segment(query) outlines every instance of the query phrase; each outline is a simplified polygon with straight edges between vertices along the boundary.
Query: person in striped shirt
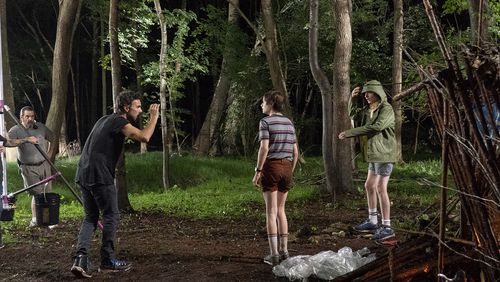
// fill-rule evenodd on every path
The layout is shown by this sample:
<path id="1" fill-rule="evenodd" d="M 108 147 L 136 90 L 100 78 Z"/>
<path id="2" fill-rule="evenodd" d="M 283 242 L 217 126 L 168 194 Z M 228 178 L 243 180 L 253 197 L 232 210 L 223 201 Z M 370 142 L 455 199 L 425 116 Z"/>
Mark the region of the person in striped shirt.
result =
<path id="1" fill-rule="evenodd" d="M 289 256 L 287 247 L 288 231 L 288 224 L 285 212 L 285 204 L 288 193 L 292 185 L 293 172 L 295 168 L 298 158 L 298 148 L 294 125 L 289 118 L 283 115 L 285 103 L 285 95 L 278 91 L 269 91 L 263 97 L 261 106 L 262 112 L 268 116 L 261 119 L 259 123 L 259 135 L 260 145 L 255 170 L 255 174 L 252 181 L 255 186 L 263 188 L 262 189 L 266 207 L 266 225 L 270 250 L 270 254 L 264 258 L 264 262 L 273 266 L 279 264 L 280 260 L 287 259 Z M 278 233 L 279 235 L 279 246 L 278 243 Z"/>

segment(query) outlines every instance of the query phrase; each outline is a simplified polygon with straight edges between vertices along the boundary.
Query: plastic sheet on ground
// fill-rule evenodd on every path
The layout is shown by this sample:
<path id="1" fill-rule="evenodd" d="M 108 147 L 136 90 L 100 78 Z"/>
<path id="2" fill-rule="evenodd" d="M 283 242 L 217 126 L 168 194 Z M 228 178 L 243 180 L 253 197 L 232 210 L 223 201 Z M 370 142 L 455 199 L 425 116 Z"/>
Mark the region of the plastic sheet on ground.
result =
<path id="1" fill-rule="evenodd" d="M 302 255 L 291 257 L 282 262 L 273 268 L 273 273 L 277 276 L 282 277 L 286 277 L 290 280 L 303 280 L 312 275 L 323 280 L 330 280 L 354 270 L 376 259 L 375 254 L 370 254 L 370 251 L 366 247 L 353 253 L 352 248 L 344 247 L 337 251 L 339 252 L 328 251 L 324 251 L 312 256 L 306 255 Z"/>

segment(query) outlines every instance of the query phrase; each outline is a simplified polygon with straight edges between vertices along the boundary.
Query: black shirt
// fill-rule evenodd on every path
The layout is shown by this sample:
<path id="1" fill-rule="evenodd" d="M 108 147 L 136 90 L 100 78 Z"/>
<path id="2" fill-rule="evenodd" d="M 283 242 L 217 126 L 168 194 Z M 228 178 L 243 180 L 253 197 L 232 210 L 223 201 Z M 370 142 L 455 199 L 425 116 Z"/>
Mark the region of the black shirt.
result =
<path id="1" fill-rule="evenodd" d="M 115 113 L 110 115 L 104 116 L 96 122 L 88 138 L 85 143 L 77 169 L 76 176 L 76 182 L 83 186 L 102 185 L 112 185 L 114 182 L 115 171 L 116 165 L 124 144 L 125 137 L 121 130 L 130 122 L 120 115 Z"/>

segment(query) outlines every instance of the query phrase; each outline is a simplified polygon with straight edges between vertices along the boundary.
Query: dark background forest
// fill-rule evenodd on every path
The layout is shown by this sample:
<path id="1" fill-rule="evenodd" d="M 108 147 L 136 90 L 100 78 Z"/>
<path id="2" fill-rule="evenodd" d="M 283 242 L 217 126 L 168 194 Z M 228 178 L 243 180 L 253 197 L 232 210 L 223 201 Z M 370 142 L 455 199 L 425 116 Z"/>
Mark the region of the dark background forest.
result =
<path id="1" fill-rule="evenodd" d="M 194 20 L 189 21 L 182 48 L 186 57 L 197 53 L 198 64 L 177 89 L 172 110 L 183 150 L 190 149 L 202 125 L 219 78 L 224 46 L 229 46 L 232 65 L 227 68 L 231 81 L 232 105 L 219 132 L 216 153 L 249 154 L 253 151 L 256 124 L 261 115 L 258 100 L 264 92 L 272 87 L 266 60 L 254 32 L 241 17 L 233 36 L 224 41 L 224 34 L 228 28 L 226 17 L 228 1 L 163 1 L 164 10 L 180 9 L 194 13 Z M 112 104 L 109 53 L 109 41 L 107 37 L 107 1 L 83 1 L 78 22 L 74 34 L 66 111 L 66 142 L 83 142 L 97 118 L 112 111 Z M 51 78 L 53 49 L 56 33 L 58 10 L 58 1 L 19 0 L 7 2 L 7 17 L 8 45 L 13 90 L 16 111 L 25 105 L 31 105 L 36 109 L 38 121 L 45 121 L 51 100 Z M 321 147 L 321 97 L 310 72 L 308 61 L 308 1 L 273 1 L 279 46 L 294 120 L 297 126 L 302 150 L 312 154 L 319 154 Z M 154 63 L 158 61 L 160 33 L 152 1 L 120 1 L 120 40 L 122 56 L 123 88 L 144 92 L 146 110 L 149 102 L 158 102 L 158 79 Z M 371 79 L 379 79 L 391 97 L 391 78 L 393 7 L 388 1 L 353 1 L 352 30 L 353 43 L 351 67 L 351 84 L 355 86 Z M 431 29 L 420 0 L 405 2 L 405 28 L 404 45 L 408 55 L 404 56 L 403 89 L 418 80 L 413 60 L 421 64 L 440 64 Z M 416 145 L 431 148 L 433 138 L 429 116 L 423 99 L 416 95 L 404 101 L 403 143 L 409 151 Z M 321 32 L 319 48 L 321 63 L 327 71 L 336 67 L 332 65 L 335 36 L 332 20 L 333 10 L 324 0 L 320 15 Z M 441 21 L 450 39 L 457 43 L 469 40 L 464 34 L 469 22 L 466 10 L 443 14 L 443 1 L 436 5 L 442 16 Z M 260 1 L 241 1 L 240 8 L 249 20 L 260 29 L 262 25 Z M 149 149 L 161 149 L 161 139 L 157 133 Z M 171 45 L 179 29 L 174 26 L 168 30 Z M 415 142 L 416 126 L 420 126 L 420 137 Z M 138 86 L 138 74 L 143 82 Z"/>

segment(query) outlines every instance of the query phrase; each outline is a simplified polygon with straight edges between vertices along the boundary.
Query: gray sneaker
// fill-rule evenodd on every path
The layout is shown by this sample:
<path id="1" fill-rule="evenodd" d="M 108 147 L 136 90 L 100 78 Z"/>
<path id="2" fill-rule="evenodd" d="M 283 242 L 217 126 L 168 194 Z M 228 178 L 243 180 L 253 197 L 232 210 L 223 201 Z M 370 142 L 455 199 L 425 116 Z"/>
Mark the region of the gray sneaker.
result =
<path id="1" fill-rule="evenodd" d="M 263 259 L 264 263 L 268 264 L 272 266 L 275 266 L 279 264 L 280 256 L 278 255 L 268 255 Z"/>
<path id="2" fill-rule="evenodd" d="M 29 227 L 32 228 L 38 226 L 36 220 L 31 220 L 29 224 Z"/>
<path id="3" fill-rule="evenodd" d="M 279 257 L 280 261 L 283 261 L 289 258 L 289 254 L 288 251 L 284 251 L 286 252 L 280 252 Z"/>
<path id="4" fill-rule="evenodd" d="M 378 229 L 378 225 L 376 224 L 371 223 L 369 219 L 367 219 L 362 223 L 354 227 L 355 230 L 359 232 L 368 232 L 366 233 L 374 232 Z"/>
<path id="5" fill-rule="evenodd" d="M 395 235 L 394 231 L 389 227 L 387 226 L 383 226 L 379 228 L 372 237 L 372 240 L 381 241 L 394 237 Z"/>

